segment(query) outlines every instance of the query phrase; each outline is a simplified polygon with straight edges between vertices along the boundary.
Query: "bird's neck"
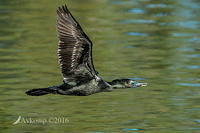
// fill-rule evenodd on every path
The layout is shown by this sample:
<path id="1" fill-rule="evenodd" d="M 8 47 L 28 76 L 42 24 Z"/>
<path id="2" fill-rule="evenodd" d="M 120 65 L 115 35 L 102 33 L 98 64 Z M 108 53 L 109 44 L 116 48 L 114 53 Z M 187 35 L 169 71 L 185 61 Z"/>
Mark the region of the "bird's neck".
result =
<path id="1" fill-rule="evenodd" d="M 116 89 L 121 88 L 126 88 L 124 82 L 120 80 L 115 81 L 117 80 L 113 80 L 112 82 L 108 82 L 109 85 L 111 85 L 111 87 Z"/>

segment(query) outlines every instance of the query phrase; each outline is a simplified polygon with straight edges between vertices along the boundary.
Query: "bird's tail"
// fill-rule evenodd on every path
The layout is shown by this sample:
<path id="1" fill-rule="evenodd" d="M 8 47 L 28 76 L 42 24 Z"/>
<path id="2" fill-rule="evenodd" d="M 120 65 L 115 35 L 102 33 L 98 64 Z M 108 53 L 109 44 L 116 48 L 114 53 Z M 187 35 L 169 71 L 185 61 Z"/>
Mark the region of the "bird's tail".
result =
<path id="1" fill-rule="evenodd" d="M 46 88 L 42 88 L 36 89 L 32 89 L 24 93 L 28 94 L 26 95 L 35 96 L 40 96 L 48 94 L 56 94 L 57 92 L 58 91 L 54 88 L 53 90 L 53 87 L 50 87 Z"/>

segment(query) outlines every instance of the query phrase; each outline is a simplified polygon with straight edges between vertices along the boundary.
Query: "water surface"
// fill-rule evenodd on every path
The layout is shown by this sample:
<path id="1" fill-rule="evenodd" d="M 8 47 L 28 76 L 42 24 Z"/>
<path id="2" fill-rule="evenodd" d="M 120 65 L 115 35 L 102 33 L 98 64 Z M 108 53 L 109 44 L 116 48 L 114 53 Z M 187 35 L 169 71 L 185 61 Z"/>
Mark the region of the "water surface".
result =
<path id="1" fill-rule="evenodd" d="M 118 78 L 131 78 L 143 82 L 148 82 L 148 86 L 137 88 L 118 90 L 109 93 L 104 92 L 85 97 L 71 96 L 49 95 L 38 97 L 25 96 L 24 92 L 32 88 L 38 88 L 45 87 L 62 83 L 62 77 L 60 73 L 57 56 L 57 45 L 58 41 L 55 28 L 56 20 L 56 11 L 57 7 L 67 3 L 65 1 L 29 0 L 30 1 L 20 0 L 16 1 L 12 0 L 6 1 L 1 0 L 0 3 L 0 71 L 0 92 L 1 96 L 0 111 L 0 131 L 3 132 L 68 132 L 72 133 L 83 132 L 95 133 L 134 132 L 160 133 L 163 132 L 185 132 L 189 133 L 200 132 L 200 70 L 200 16 L 199 12 L 200 8 L 200 2 L 197 0 L 125 0 L 105 0 L 97 1 L 87 0 L 83 1 L 79 0 L 67 1 L 68 6 L 73 14 L 84 30 L 94 43 L 93 50 L 94 66 L 104 80 L 109 81 Z M 20 117 L 25 121 L 14 125 L 12 124 Z M 44 124 L 44 120 L 50 120 Z M 57 123 L 53 120 L 57 119 Z"/>

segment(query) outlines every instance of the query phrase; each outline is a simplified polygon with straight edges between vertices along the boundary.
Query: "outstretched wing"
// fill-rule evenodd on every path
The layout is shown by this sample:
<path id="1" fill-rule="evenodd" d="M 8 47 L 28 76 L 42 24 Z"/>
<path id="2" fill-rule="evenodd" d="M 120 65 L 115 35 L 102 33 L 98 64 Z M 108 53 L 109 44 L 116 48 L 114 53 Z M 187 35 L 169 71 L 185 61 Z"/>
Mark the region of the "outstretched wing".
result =
<path id="1" fill-rule="evenodd" d="M 66 5 L 64 7 L 63 5 L 61 9 L 60 6 L 58 11 L 57 9 L 57 23 L 56 28 L 57 26 L 57 32 L 59 40 L 58 47 L 58 54 L 61 71 L 63 76 L 64 82 L 69 84 L 71 85 L 75 85 L 79 83 L 93 78 L 96 74 L 93 64 L 92 57 L 92 43 L 91 41 L 83 31 L 81 27 L 72 15 L 68 9 Z"/>

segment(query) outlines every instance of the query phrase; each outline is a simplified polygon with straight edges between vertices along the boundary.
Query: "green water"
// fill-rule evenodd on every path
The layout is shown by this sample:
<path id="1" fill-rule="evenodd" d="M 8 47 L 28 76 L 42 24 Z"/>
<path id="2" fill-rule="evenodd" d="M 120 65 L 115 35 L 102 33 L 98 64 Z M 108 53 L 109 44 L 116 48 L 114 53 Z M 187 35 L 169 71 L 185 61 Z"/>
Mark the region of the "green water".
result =
<path id="1" fill-rule="evenodd" d="M 122 133 L 130 132 L 161 133 L 193 133 L 200 132 L 200 19 L 200 4 L 199 0 L 83 0 L 54 1 L 44 0 L 0 0 L 0 102 L 0 133 L 6 133 L 19 132 L 60 133 L 64 132 L 75 133 L 83 132 L 96 133 L 113 133 L 117 132 Z M 111 92 L 104 92 L 84 97 L 72 96 L 50 95 L 38 97 L 25 96 L 24 92 L 30 89 L 45 87 L 62 83 L 62 78 L 57 57 L 57 46 L 58 40 L 55 26 L 56 22 L 56 7 L 67 4 L 73 14 L 84 30 L 93 42 L 93 54 L 94 64 L 96 69 L 104 80 L 109 81 L 118 78 L 133 78 L 142 82 L 148 82 L 148 86 L 144 87 L 118 90 Z M 21 121 L 17 124 L 13 124 L 21 115 Z M 30 119 L 38 122 L 25 121 Z M 38 120 L 43 120 L 46 124 Z"/>

